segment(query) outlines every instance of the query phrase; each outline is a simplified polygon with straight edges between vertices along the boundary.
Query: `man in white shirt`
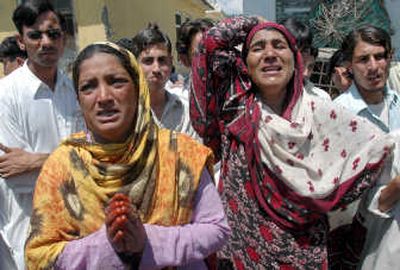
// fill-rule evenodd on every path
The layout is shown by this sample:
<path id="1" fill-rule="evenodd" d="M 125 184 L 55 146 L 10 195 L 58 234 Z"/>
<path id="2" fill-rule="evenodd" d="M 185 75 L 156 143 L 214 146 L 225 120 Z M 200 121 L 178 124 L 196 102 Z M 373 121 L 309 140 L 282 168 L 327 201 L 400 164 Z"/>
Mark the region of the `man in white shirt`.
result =
<path id="1" fill-rule="evenodd" d="M 1 120 L 0 131 L 0 174 L 0 235 L 1 269 L 24 269 L 24 246 L 28 233 L 28 229 L 32 208 L 32 195 L 37 176 L 42 165 L 52 150 L 58 145 L 61 140 L 83 125 L 79 113 L 77 98 L 71 82 L 57 67 L 58 62 L 63 53 L 65 39 L 64 32 L 65 28 L 64 21 L 60 15 L 54 11 L 53 6 L 46 2 L 27 2 L 18 6 L 13 14 L 13 20 L 18 32 L 17 39 L 20 47 L 27 52 L 28 58 L 22 67 L 0 80 L 0 116 Z"/>
<path id="2" fill-rule="evenodd" d="M 151 106 L 154 118 L 156 122 L 160 127 L 170 129 L 179 132 L 187 134 L 192 137 L 199 138 L 192 126 L 190 120 L 188 103 L 174 94 L 167 91 L 165 87 L 172 70 L 172 46 L 170 40 L 166 34 L 161 31 L 157 25 L 153 24 L 139 32 L 132 40 L 132 51 L 137 58 L 146 78 L 149 87 L 150 93 Z"/>
<path id="3" fill-rule="evenodd" d="M 342 49 L 350 63 L 349 69 L 353 78 L 353 83 L 349 89 L 338 97 L 334 101 L 358 115 L 367 119 L 386 133 L 399 132 L 400 124 L 400 98 L 396 92 L 387 86 L 387 79 L 389 75 L 389 68 L 392 55 L 392 48 L 390 35 L 385 30 L 372 26 L 367 25 L 351 31 L 342 43 Z M 396 241 L 400 236 L 398 228 L 399 212 L 395 210 L 399 209 L 400 189 L 399 164 L 393 163 L 392 171 L 381 176 L 377 184 L 361 202 L 353 226 L 358 223 L 368 231 L 363 240 L 357 243 L 358 238 L 352 238 L 360 234 L 361 229 L 355 233 L 351 230 L 347 238 L 355 245 L 365 243 L 361 259 L 360 269 L 396 269 L 400 264 L 400 246 Z M 389 243 L 382 239 L 390 239 L 395 242 Z M 394 156 L 398 160 L 399 149 Z M 390 165 L 386 170 L 391 170 Z"/>

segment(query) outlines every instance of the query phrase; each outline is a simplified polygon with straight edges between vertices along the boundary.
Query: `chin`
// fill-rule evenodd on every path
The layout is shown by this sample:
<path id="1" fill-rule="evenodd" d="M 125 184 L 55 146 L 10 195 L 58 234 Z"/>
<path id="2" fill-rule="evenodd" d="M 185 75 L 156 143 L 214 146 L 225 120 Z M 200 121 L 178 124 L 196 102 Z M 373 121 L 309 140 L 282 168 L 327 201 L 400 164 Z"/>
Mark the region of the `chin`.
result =
<path id="1" fill-rule="evenodd" d="M 126 136 L 123 136 L 118 133 L 116 133 L 116 130 L 106 130 L 108 131 L 102 130 L 104 131 L 97 132 L 93 132 L 95 139 L 98 143 L 121 143 L 125 141 L 126 140 Z"/>

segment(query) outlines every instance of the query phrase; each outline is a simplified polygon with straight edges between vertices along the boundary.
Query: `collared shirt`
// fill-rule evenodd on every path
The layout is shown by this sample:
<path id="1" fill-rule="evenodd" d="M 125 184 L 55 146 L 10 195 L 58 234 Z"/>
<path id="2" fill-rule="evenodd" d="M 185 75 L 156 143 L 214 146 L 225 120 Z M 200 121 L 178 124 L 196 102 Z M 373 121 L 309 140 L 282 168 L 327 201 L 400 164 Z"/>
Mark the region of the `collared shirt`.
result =
<path id="1" fill-rule="evenodd" d="M 165 90 L 166 96 L 166 102 L 163 113 L 161 119 L 158 119 L 154 112 L 153 117 L 156 123 L 159 127 L 177 131 L 177 132 L 184 133 L 196 139 L 200 138 L 199 137 L 193 128 L 190 121 L 189 108 L 187 103 L 176 95 L 169 92 Z"/>
<path id="2" fill-rule="evenodd" d="M 400 62 L 396 61 L 397 62 L 392 62 L 389 71 L 389 76 L 387 80 L 387 84 L 389 88 L 393 89 L 399 93 L 400 91 Z"/>
<path id="3" fill-rule="evenodd" d="M 73 132 L 82 128 L 83 124 L 75 92 L 71 82 L 62 72 L 58 71 L 56 84 L 53 91 L 32 73 L 26 62 L 23 66 L 0 80 L 0 142 L 9 147 L 17 147 L 29 152 L 42 153 L 49 153 L 58 146 L 59 142 Z M 5 179 L 0 178 L 0 232 L 2 244 L 9 248 L 9 254 L 2 254 L 2 260 L 6 260 L 17 265 L 17 269 L 24 269 L 24 245 L 30 220 L 32 205 L 32 195 L 38 172 L 35 171 Z"/>
<path id="4" fill-rule="evenodd" d="M 365 197 L 362 199 L 358 208 L 358 213 L 364 221 L 363 225 L 367 228 L 367 233 L 363 251 L 360 263 L 357 269 L 369 270 L 378 269 L 396 269 L 400 262 L 399 258 L 400 252 L 399 246 L 396 242 L 390 240 L 399 238 L 399 227 L 398 222 L 400 215 L 400 205 L 398 202 L 389 213 L 384 213 L 379 211 L 379 199 L 381 191 L 385 187 L 389 181 L 398 175 L 399 170 L 398 165 L 400 154 L 399 150 L 399 145 L 397 142 L 395 150 L 393 166 L 386 166 L 384 171 L 379 178 L 375 187 L 367 192 Z M 380 128 L 385 132 L 390 132 L 397 137 L 400 137 L 400 104 L 399 95 L 394 91 L 385 86 L 384 93 L 384 101 L 386 104 L 388 112 L 388 124 L 372 112 L 353 83 L 349 90 L 339 96 L 333 101 L 340 104 L 358 115 L 366 118 Z"/>
<path id="5" fill-rule="evenodd" d="M 360 94 L 355 84 L 353 83 L 350 88 L 335 99 L 334 102 L 340 104 L 354 113 L 358 115 L 366 118 L 387 133 L 394 130 L 400 128 L 400 96 L 394 91 L 386 87 L 384 91 L 384 100 L 388 107 L 389 115 L 388 119 L 390 123 L 388 125 L 381 119 L 372 112 Z"/>

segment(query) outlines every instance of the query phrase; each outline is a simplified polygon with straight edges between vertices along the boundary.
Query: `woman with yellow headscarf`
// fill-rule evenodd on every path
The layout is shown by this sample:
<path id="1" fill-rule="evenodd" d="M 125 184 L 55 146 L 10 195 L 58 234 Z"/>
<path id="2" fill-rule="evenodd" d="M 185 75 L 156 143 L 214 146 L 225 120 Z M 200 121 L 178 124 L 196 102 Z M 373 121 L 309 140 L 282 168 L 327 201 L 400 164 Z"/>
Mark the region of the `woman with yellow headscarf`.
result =
<path id="1" fill-rule="evenodd" d="M 111 43 L 98 43 L 86 47 L 79 55 L 74 65 L 73 76 L 75 87 L 88 130 L 74 135 L 62 143 L 48 159 L 43 168 L 37 183 L 34 196 L 31 230 L 26 246 L 26 262 L 28 269 L 121 269 L 128 268 L 151 269 L 173 266 L 191 269 L 207 269 L 207 263 L 204 259 L 222 247 L 230 232 L 217 191 L 212 183 L 210 174 L 212 155 L 209 149 L 197 143 L 188 137 L 169 130 L 159 129 L 152 120 L 148 88 L 142 73 L 133 55 Z"/>

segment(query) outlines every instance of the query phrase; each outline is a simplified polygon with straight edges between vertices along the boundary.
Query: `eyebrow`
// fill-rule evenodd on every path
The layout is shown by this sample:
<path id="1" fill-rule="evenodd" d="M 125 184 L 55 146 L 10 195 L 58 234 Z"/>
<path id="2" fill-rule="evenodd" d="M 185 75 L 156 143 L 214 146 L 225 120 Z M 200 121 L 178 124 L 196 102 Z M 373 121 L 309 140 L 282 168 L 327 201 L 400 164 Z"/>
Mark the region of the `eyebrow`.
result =
<path id="1" fill-rule="evenodd" d="M 251 48 L 255 46 L 266 46 L 264 45 L 268 42 L 264 39 L 260 39 L 262 40 L 259 40 L 255 42 L 250 44 L 250 48 Z"/>
<path id="2" fill-rule="evenodd" d="M 378 56 L 385 56 L 386 58 L 386 52 L 384 51 L 380 52 L 372 53 L 359 54 L 361 55 L 355 55 L 354 58 L 358 58 L 357 59 L 366 57 L 370 57 L 371 55 L 375 57 Z"/>
<path id="3" fill-rule="evenodd" d="M 250 48 L 252 48 L 254 46 L 265 46 L 265 44 L 269 41 L 273 44 L 287 44 L 288 46 L 288 43 L 284 40 L 280 38 L 276 38 L 269 40 L 265 39 L 261 39 L 255 42 L 250 44 Z"/>

